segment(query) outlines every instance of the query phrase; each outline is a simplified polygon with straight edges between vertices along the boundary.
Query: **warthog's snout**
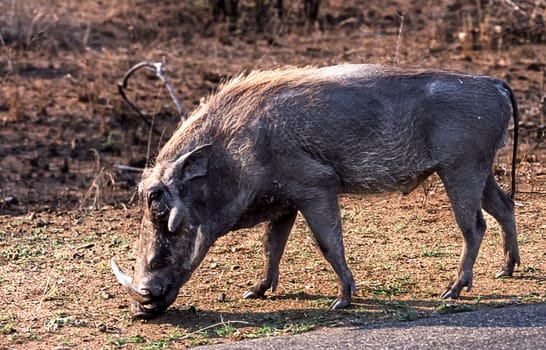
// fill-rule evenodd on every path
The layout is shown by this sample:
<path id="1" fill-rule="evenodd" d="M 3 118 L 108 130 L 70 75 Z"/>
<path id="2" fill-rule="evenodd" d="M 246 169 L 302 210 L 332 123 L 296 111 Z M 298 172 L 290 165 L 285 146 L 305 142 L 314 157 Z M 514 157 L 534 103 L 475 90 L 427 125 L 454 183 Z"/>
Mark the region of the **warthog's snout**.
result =
<path id="1" fill-rule="evenodd" d="M 131 304 L 130 310 L 134 317 L 147 319 L 156 317 L 162 314 L 175 299 L 178 293 L 178 289 L 174 290 L 171 285 L 165 286 L 161 286 L 157 285 L 153 286 L 149 285 L 139 289 L 147 293 L 148 299 L 142 302 L 134 300 Z"/>
<path id="2" fill-rule="evenodd" d="M 153 318 L 161 315 L 176 298 L 178 293 L 178 288 L 173 288 L 173 285 L 169 283 L 164 285 L 155 281 L 151 281 L 138 287 L 133 286 L 131 279 L 118 265 L 113 257 L 111 260 L 111 267 L 117 279 L 127 290 L 133 301 L 130 308 L 134 317 L 141 318 Z"/>
<path id="3" fill-rule="evenodd" d="M 149 319 L 157 317 L 164 313 L 167 308 L 170 304 L 165 302 L 146 304 L 141 304 L 135 301 L 133 301 L 130 306 L 130 310 L 132 314 L 135 318 Z"/>

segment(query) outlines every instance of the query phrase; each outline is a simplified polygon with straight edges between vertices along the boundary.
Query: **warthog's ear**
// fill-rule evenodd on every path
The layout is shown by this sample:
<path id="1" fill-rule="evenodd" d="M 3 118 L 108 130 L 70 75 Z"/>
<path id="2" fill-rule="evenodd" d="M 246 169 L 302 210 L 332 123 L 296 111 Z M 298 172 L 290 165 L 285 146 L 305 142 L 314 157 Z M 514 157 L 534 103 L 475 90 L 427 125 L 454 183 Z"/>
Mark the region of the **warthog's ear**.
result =
<path id="1" fill-rule="evenodd" d="M 212 144 L 206 144 L 198 147 L 193 150 L 180 156 L 174 163 L 169 172 L 164 175 L 171 180 L 177 179 L 178 180 L 186 181 L 196 177 L 206 176 L 208 166 L 212 151 Z"/>
<path id="2" fill-rule="evenodd" d="M 176 172 L 180 175 L 184 181 L 197 177 L 205 176 L 207 173 L 209 162 L 212 152 L 212 144 L 206 144 L 196 148 L 177 159 L 175 163 Z"/>
<path id="3" fill-rule="evenodd" d="M 172 180 L 179 179 L 184 182 L 193 178 L 205 176 L 207 173 L 212 151 L 212 144 L 207 144 L 198 147 L 191 151 L 179 157 L 174 163 L 170 170 L 170 173 L 165 175 Z M 171 232 L 175 232 L 183 218 L 183 205 L 179 197 L 174 197 L 168 220 L 168 230 Z"/>

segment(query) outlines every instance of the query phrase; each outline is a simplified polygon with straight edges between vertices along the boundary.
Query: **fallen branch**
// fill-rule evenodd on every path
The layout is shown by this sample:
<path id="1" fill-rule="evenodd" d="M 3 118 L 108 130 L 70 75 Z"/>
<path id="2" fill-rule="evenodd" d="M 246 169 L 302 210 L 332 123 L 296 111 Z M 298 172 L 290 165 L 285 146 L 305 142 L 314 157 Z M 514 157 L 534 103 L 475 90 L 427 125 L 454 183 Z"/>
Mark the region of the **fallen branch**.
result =
<path id="1" fill-rule="evenodd" d="M 155 72 L 156 76 L 165 84 L 170 96 L 177 108 L 180 117 L 183 121 L 187 119 L 187 116 L 182 106 L 180 101 L 175 94 L 172 86 L 168 80 L 163 70 L 164 62 L 155 62 L 143 61 L 136 64 L 129 69 L 118 83 L 118 90 L 121 96 L 134 111 L 151 127 L 151 123 L 134 103 L 128 99 L 125 93 L 125 89 L 127 88 L 127 81 L 138 69 L 145 68 Z"/>
<path id="2" fill-rule="evenodd" d="M 137 172 L 142 172 L 145 170 L 142 168 L 129 166 L 121 164 L 114 164 L 114 166 L 113 167 L 119 170 Z"/>
<path id="3" fill-rule="evenodd" d="M 514 10 L 524 13 L 524 11 L 515 3 L 511 0 L 503 0 L 500 2 L 502 2 L 506 5 L 510 7 Z"/>

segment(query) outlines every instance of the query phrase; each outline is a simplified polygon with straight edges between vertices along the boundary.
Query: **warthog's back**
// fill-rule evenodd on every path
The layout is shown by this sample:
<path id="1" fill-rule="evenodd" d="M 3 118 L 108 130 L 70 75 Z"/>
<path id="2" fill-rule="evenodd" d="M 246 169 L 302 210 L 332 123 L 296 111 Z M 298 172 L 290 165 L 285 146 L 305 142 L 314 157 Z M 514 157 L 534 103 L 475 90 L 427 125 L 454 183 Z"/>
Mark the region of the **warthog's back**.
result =
<path id="1" fill-rule="evenodd" d="M 491 161 L 496 150 L 502 144 L 511 113 L 509 101 L 502 82 L 489 77 L 431 71 L 409 71 L 373 65 L 342 65 L 332 67 L 253 72 L 247 76 L 240 76 L 228 82 L 199 109 L 192 116 L 163 150 L 158 159 L 180 149 L 176 142 L 190 143 L 194 139 L 193 147 L 210 139 L 221 139 L 234 157 L 249 157 L 248 150 L 253 148 L 255 157 L 266 166 L 286 172 L 286 166 L 292 164 L 307 165 L 310 172 L 336 173 L 346 191 L 369 192 L 402 190 L 406 183 L 441 164 L 445 164 L 470 155 Z M 308 172 L 296 172 L 295 176 L 309 176 Z"/>
<path id="2" fill-rule="evenodd" d="M 510 106 L 501 82 L 488 77 L 431 72 L 417 72 L 409 73 L 396 70 L 384 71 L 380 66 L 347 65 L 307 71 L 298 83 L 280 84 L 270 88 L 270 94 L 262 101 L 254 116 L 261 121 L 255 125 L 268 128 L 267 144 L 273 154 L 297 158 L 300 166 L 312 159 L 327 167 L 321 171 L 335 171 L 346 189 L 367 192 L 396 190 L 412 179 L 440 164 L 455 162 L 461 157 L 482 157 L 490 163 L 497 148 L 502 144 L 511 113 Z"/>

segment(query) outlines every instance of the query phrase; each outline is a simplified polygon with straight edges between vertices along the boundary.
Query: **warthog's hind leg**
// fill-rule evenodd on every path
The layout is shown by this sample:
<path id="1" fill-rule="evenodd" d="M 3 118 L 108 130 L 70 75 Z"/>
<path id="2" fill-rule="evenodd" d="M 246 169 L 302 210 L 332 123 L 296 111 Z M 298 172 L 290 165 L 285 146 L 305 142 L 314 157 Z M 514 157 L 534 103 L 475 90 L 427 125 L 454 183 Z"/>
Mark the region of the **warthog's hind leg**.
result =
<path id="1" fill-rule="evenodd" d="M 452 298 L 457 299 L 464 286 L 468 292 L 472 287 L 473 271 L 473 267 L 477 257 L 486 227 L 486 225 L 481 208 L 481 198 L 484 191 L 487 174 L 482 164 L 464 164 L 459 167 L 454 169 L 448 168 L 443 169 L 438 172 L 445 186 L 449 198 L 451 202 L 455 218 L 458 225 L 462 232 L 464 241 L 457 273 L 453 281 L 441 295 L 442 299 Z"/>
<path id="2" fill-rule="evenodd" d="M 502 227 L 502 233 L 504 256 L 504 263 L 501 269 L 495 277 L 512 276 L 516 264 L 520 264 L 519 250 L 518 246 L 516 226 L 514 214 L 514 203 L 502 189 L 498 185 L 494 178 L 493 174 L 489 174 L 482 198 L 482 205 L 485 211 L 492 215 Z"/>

